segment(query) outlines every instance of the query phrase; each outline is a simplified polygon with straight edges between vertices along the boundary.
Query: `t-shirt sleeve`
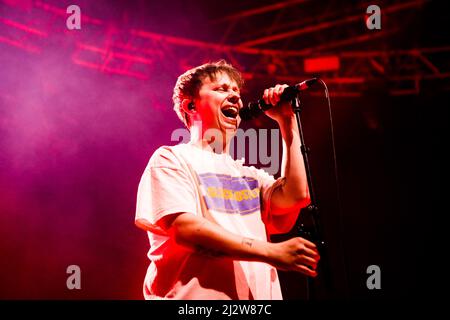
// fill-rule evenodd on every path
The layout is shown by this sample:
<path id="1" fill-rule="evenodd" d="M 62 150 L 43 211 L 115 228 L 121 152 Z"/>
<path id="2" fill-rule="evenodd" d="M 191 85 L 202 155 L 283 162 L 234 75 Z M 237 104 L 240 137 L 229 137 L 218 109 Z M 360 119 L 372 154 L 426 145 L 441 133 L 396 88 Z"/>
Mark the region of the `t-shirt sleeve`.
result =
<path id="1" fill-rule="evenodd" d="M 270 222 L 270 216 L 271 198 L 274 191 L 284 183 L 285 179 L 284 177 L 279 177 L 281 178 L 276 179 L 271 175 L 262 169 L 258 169 L 254 167 L 250 167 L 254 176 L 258 181 L 259 189 L 260 187 L 261 211 L 261 215 L 262 219 L 266 224 Z"/>
<path id="2" fill-rule="evenodd" d="M 151 227 L 155 228 L 155 232 L 161 231 L 157 224 L 158 220 L 168 215 L 183 212 L 197 214 L 195 187 L 186 170 L 181 166 L 180 162 L 170 149 L 162 147 L 158 149 L 153 155 L 144 171 L 139 184 L 137 196 L 136 214 L 135 220 L 143 220 Z"/>

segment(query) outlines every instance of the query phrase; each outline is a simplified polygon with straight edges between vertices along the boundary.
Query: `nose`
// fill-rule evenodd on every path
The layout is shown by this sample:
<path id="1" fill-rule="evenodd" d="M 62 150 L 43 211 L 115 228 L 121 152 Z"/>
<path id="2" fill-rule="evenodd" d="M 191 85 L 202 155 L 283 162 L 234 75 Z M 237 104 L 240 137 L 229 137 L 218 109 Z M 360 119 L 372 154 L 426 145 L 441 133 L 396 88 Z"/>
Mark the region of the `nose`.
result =
<path id="1" fill-rule="evenodd" d="M 239 102 L 240 98 L 240 96 L 238 94 L 234 93 L 232 94 L 227 98 L 229 102 L 234 103 L 232 104 L 237 104 Z"/>

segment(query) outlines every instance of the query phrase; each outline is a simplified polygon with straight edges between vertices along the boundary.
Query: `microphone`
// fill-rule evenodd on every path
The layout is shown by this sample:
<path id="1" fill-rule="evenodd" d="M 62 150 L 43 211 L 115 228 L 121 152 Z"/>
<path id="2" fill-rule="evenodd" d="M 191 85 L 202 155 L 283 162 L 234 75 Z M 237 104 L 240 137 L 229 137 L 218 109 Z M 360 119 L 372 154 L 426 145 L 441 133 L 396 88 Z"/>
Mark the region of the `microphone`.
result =
<path id="1" fill-rule="evenodd" d="M 273 107 L 271 104 L 266 104 L 264 100 L 262 98 L 256 102 L 249 102 L 247 107 L 243 107 L 239 112 L 239 114 L 242 120 L 247 121 L 257 117 L 263 112 Z M 280 101 L 290 101 L 301 91 L 303 91 L 309 88 L 317 82 L 319 78 L 312 78 L 292 86 L 286 87 L 280 97 Z"/>

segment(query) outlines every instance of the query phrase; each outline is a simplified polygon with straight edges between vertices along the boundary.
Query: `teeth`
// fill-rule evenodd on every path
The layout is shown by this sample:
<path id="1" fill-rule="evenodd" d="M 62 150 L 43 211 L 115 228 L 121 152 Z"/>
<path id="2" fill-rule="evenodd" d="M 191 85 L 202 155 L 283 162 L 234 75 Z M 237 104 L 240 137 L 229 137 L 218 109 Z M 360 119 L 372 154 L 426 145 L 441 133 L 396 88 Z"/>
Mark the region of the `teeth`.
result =
<path id="1" fill-rule="evenodd" d="M 237 117 L 238 113 L 238 108 L 234 106 L 227 106 L 222 109 L 222 113 L 227 117 L 235 119 Z"/>
<path id="2" fill-rule="evenodd" d="M 236 107 L 232 106 L 228 106 L 230 107 L 226 107 L 222 110 L 234 110 L 232 111 L 237 112 L 238 111 Z"/>

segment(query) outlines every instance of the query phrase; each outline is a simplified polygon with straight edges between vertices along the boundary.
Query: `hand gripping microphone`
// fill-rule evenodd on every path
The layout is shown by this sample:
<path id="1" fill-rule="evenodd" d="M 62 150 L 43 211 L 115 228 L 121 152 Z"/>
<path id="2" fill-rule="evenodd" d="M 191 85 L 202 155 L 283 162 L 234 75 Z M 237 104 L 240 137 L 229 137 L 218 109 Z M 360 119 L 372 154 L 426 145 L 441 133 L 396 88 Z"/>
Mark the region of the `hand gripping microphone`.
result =
<path id="1" fill-rule="evenodd" d="M 261 114 L 261 112 L 266 111 L 274 106 L 270 104 L 266 104 L 264 100 L 262 98 L 256 102 L 249 102 L 247 107 L 243 107 L 240 111 L 239 114 L 242 120 L 246 121 L 255 118 Z M 298 84 L 292 86 L 286 87 L 280 97 L 280 101 L 290 101 L 295 98 L 295 97 L 299 92 L 308 89 L 313 85 L 319 80 L 316 78 L 312 78 L 304 81 Z"/>

